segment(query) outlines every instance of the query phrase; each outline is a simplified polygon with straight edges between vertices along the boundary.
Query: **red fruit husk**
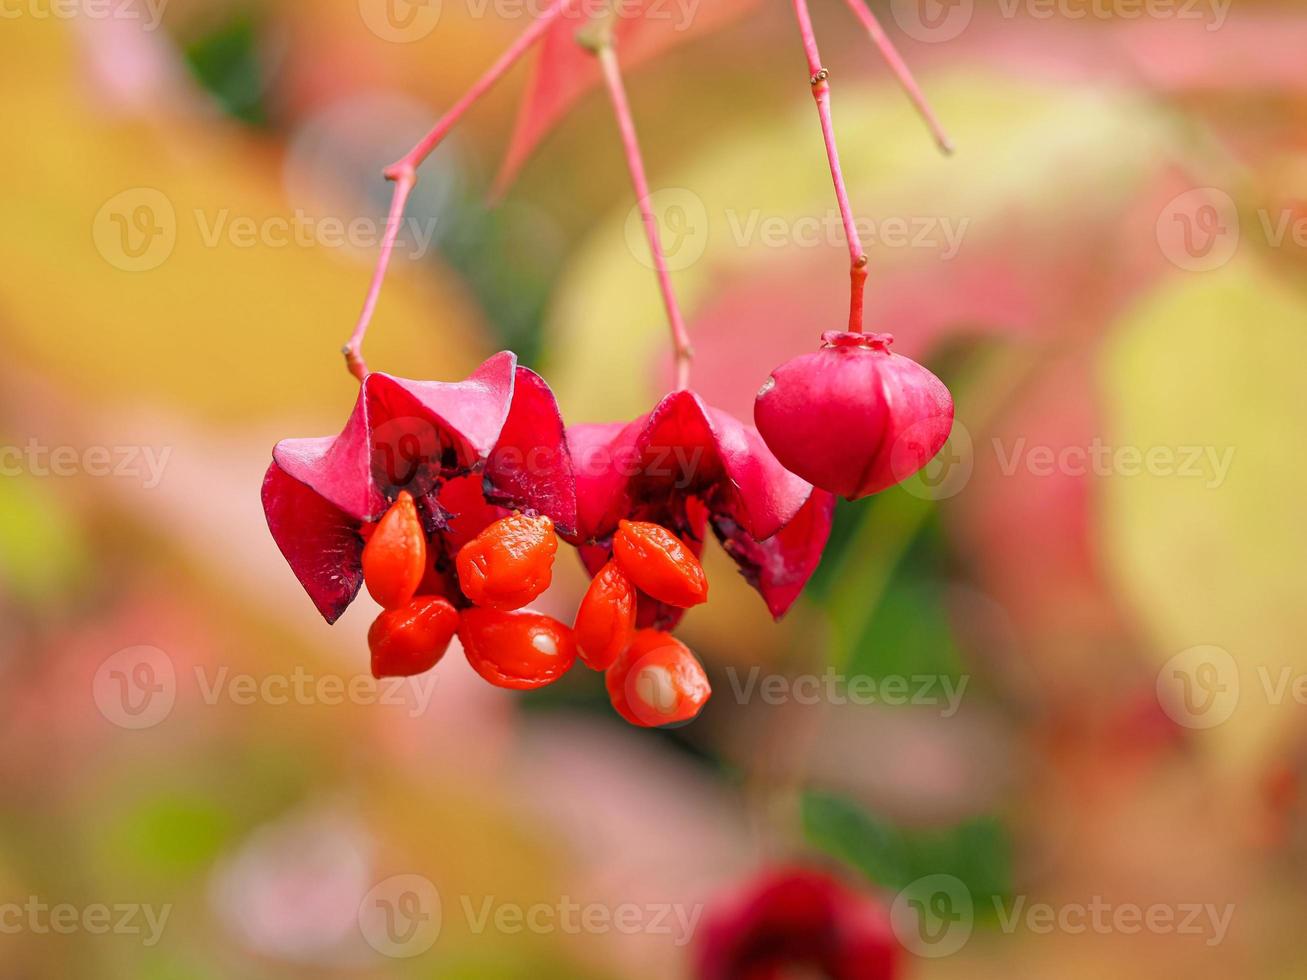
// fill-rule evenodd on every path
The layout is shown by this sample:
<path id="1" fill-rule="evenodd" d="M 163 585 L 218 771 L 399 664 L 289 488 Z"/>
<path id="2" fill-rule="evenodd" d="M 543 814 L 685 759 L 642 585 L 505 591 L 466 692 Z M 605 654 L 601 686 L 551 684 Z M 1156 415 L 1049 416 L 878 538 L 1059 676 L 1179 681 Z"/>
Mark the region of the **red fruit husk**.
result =
<path id="1" fill-rule="evenodd" d="M 518 609 L 530 603 L 548 588 L 552 579 L 552 568 L 558 544 L 550 518 L 515 514 L 495 522 L 459 550 L 456 562 L 461 589 L 470 601 L 479 606 L 506 611 Z"/>
<path id="2" fill-rule="evenodd" d="M 580 605 L 575 623 L 574 630 L 580 657 L 589 668 L 601 671 L 606 670 L 627 649 L 635 635 L 637 604 L 637 594 L 633 585 L 614 562 L 608 562 L 592 581 Z"/>
<path id="3" fill-rule="evenodd" d="M 827 332 L 817 353 L 800 356 L 777 368 L 759 392 L 755 404 L 755 424 L 769 448 L 786 468 L 821 488 L 853 500 L 884 490 L 912 476 L 936 455 L 949 437 L 954 417 L 953 399 L 942 381 L 915 361 L 889 351 L 892 335 Z"/>
<path id="4" fill-rule="evenodd" d="M 581 558 L 593 576 L 612 556 L 612 539 L 622 518 L 652 522 L 670 530 L 693 555 L 700 555 L 710 530 L 778 618 L 785 613 L 816 567 L 830 530 L 831 497 L 782 467 L 755 429 L 712 407 L 691 391 L 678 391 L 664 397 L 651 412 L 629 423 L 574 425 L 567 430 L 567 443 L 574 459 Z M 685 610 L 640 596 L 638 625 L 670 629 L 679 621 Z M 799 521 L 807 530 L 801 535 L 777 533 Z"/>
<path id="5" fill-rule="evenodd" d="M 510 612 L 474 607 L 463 611 L 458 633 L 468 660 L 475 671 L 492 685 L 517 690 L 532 690 L 555 682 L 572 666 L 576 658 L 576 643 L 571 629 L 557 620 L 541 614 L 521 611 Z"/>
<path id="6" fill-rule="evenodd" d="M 905 954 L 895 935 L 889 909 L 877 896 L 854 889 L 825 870 L 803 867 L 777 867 L 744 884 L 737 892 L 713 902 L 695 936 L 697 952 L 691 976 L 696 980 L 738 980 L 742 977 L 767 977 L 814 974 L 838 980 L 896 980 L 903 975 Z"/>
<path id="7" fill-rule="evenodd" d="M 402 489 L 413 495 L 431 555 L 419 594 L 441 593 L 456 605 L 465 601 L 454 577 L 454 557 L 459 548 L 492 522 L 515 510 L 548 515 L 560 536 L 571 540 L 577 527 L 575 483 L 560 416 L 553 395 L 540 377 L 517 365 L 516 356 L 505 351 L 487 360 L 467 379 L 454 383 L 415 381 L 375 372 L 365 376 L 348 422 L 337 437 L 285 440 L 277 444 L 261 493 L 268 526 L 279 549 L 320 613 L 329 623 L 337 620 L 363 587 L 362 556 L 364 537 Z"/>
<path id="8" fill-rule="evenodd" d="M 701 664 L 687 647 L 670 634 L 655 630 L 640 630 L 628 648 L 606 672 L 605 685 L 614 709 L 628 722 L 641 727 L 663 727 L 688 722 L 699 714 L 711 695 L 711 687 Z"/>
<path id="9" fill-rule="evenodd" d="M 424 596 L 415 599 L 405 607 L 380 613 L 368 632 L 372 674 L 377 678 L 396 676 L 403 677 L 422 673 L 434 666 L 443 656 L 458 627 L 459 615 L 447 600 L 436 596 Z"/>

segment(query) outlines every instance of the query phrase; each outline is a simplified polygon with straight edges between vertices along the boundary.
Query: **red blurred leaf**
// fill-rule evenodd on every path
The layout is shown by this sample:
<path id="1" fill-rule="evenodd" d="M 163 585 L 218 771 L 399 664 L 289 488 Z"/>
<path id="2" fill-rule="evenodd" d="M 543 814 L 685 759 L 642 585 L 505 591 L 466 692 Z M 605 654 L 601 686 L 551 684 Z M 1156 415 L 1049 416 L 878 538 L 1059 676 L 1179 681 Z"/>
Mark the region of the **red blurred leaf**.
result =
<path id="1" fill-rule="evenodd" d="M 542 140 L 583 95 L 602 81 L 596 57 L 577 41 L 577 33 L 594 21 L 592 4 L 585 10 L 568 12 L 550 27 L 543 40 L 506 155 L 494 187 L 494 196 L 501 195 Z M 639 65 L 683 42 L 708 33 L 744 14 L 757 0 L 714 0 L 713 4 L 684 6 L 652 0 L 636 0 L 620 5 L 612 32 L 625 69 Z"/>

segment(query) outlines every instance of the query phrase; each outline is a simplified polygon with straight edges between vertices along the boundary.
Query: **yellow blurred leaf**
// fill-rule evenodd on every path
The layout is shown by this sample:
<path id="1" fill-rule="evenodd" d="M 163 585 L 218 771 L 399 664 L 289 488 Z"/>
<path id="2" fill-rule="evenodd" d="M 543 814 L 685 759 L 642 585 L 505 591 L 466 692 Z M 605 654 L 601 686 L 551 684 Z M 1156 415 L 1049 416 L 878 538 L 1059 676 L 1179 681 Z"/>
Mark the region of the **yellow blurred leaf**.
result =
<path id="1" fill-rule="evenodd" d="M 297 232 L 295 209 L 281 193 L 281 155 L 258 137 L 215 117 L 134 118 L 116 115 L 96 100 L 66 20 L 8 19 L 0 39 L 0 82 L 6 92 L 0 234 L 0 322 L 8 352 L 91 398 L 131 404 L 157 402 L 224 421 L 331 405 L 331 418 L 343 417 L 354 389 L 339 352 L 363 301 L 375 251 L 361 234 L 356 253 L 335 244 L 338 229 L 323 225 Z M 418 377 L 460 376 L 486 352 L 476 334 L 478 314 L 457 279 L 427 258 L 420 271 L 398 253 L 365 353 L 373 367 Z"/>
<path id="2" fill-rule="evenodd" d="M 1285 725 L 1298 723 L 1304 709 L 1289 697 L 1276 706 L 1274 693 L 1283 677 L 1307 675 L 1302 563 L 1307 541 L 1301 506 L 1307 497 L 1307 469 L 1298 452 L 1307 417 L 1301 390 L 1301 366 L 1307 359 L 1307 302 L 1291 288 L 1251 264 L 1235 263 L 1216 271 L 1180 277 L 1160 287 L 1118 324 L 1102 361 L 1107 443 L 1118 450 L 1175 448 L 1174 460 L 1121 469 L 1104 482 L 1103 517 L 1104 550 L 1117 580 L 1152 639 L 1159 665 L 1197 646 L 1227 651 L 1237 667 L 1222 670 L 1220 654 L 1194 653 L 1186 669 L 1205 659 L 1215 666 L 1193 675 L 1195 705 L 1216 697 L 1212 715 L 1197 720 L 1233 767 L 1257 757 Z"/>

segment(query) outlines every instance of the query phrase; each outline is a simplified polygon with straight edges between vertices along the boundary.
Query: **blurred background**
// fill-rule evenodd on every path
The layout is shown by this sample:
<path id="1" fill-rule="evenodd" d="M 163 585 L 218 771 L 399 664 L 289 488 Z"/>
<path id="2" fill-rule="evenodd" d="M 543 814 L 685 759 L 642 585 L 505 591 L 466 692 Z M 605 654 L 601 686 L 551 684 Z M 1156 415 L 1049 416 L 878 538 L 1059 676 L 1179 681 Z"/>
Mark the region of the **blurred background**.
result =
<path id="1" fill-rule="evenodd" d="M 843 4 L 813 0 L 849 187 L 871 259 L 868 321 L 951 385 L 959 419 L 951 444 L 920 478 L 856 505 L 842 504 L 824 563 L 800 604 L 777 626 L 718 549 L 708 548 L 715 601 L 690 613 L 680 633 L 705 661 L 716 693 L 699 721 L 672 731 L 637 731 L 618 719 L 589 671 L 525 697 L 486 686 L 453 654 L 428 676 L 379 686 L 368 677 L 365 609 L 325 626 L 267 535 L 257 490 L 276 439 L 338 432 L 355 394 L 339 353 L 364 296 L 389 195 L 381 174 L 539 12 L 530 1 L 8 0 L 0 14 L 0 828 L 0 976 L 5 978 L 434 977 L 674 978 L 694 976 L 695 925 L 730 891 L 781 862 L 820 867 L 920 922 L 896 928 L 906 978 L 1299 977 L 1306 970 L 1302 774 L 1307 761 L 1303 580 L 1302 364 L 1307 353 L 1307 17 L 1300 5 L 1216 0 L 873 0 L 871 5 L 927 90 L 959 150 L 944 159 Z M 665 325 L 612 119 L 601 94 L 582 94 L 496 204 L 488 201 L 532 68 L 523 64 L 479 106 L 424 167 L 365 352 L 375 370 L 452 381 L 504 346 L 549 378 L 569 423 L 627 418 L 649 409 L 670 378 Z M 692 383 L 712 403 L 746 418 L 768 371 L 844 321 L 848 262 L 792 13 L 785 2 L 662 0 L 638 8 L 661 23 L 621 52 L 673 270 L 698 352 Z M 566 554 L 543 608 L 567 616 L 585 581 Z"/>

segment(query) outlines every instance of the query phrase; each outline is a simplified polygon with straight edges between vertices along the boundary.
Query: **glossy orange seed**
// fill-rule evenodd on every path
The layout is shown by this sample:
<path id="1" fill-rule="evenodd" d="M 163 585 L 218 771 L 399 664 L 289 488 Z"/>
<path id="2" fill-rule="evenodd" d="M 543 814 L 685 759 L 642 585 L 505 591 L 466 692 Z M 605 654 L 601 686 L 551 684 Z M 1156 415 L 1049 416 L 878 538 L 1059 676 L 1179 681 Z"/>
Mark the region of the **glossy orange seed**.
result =
<path id="1" fill-rule="evenodd" d="M 655 599 L 685 609 L 706 601 L 708 590 L 707 580 L 699 560 L 676 535 L 658 524 L 622 520 L 613 540 L 614 557 L 621 569 L 636 587 Z"/>
<path id="2" fill-rule="evenodd" d="M 637 632 L 631 644 L 606 672 L 605 684 L 612 706 L 627 721 L 640 727 L 659 727 L 687 722 L 697 716 L 711 696 L 711 688 L 703 667 L 688 647 L 669 634 L 649 629 Z"/>
<path id="3" fill-rule="evenodd" d="M 371 597 L 385 609 L 394 610 L 407 605 L 414 596 L 426 570 L 427 562 L 426 540 L 413 498 L 407 491 L 401 491 L 398 497 L 372 531 L 363 550 L 362 561 L 365 582 Z"/>
<path id="4" fill-rule="evenodd" d="M 443 656 L 458 627 L 459 615 L 451 603 L 439 596 L 423 596 L 415 599 L 406 606 L 396 610 L 383 611 L 372 624 L 368 634 L 373 677 L 410 676 L 424 672 L 434 666 Z"/>
<path id="5" fill-rule="evenodd" d="M 633 585 L 615 562 L 610 561 L 595 576 L 580 604 L 574 628 L 579 654 L 586 665 L 596 670 L 606 670 L 629 645 L 635 634 L 637 595 Z"/>
<path id="6" fill-rule="evenodd" d="M 519 610 L 548 589 L 552 579 L 552 568 L 558 545 L 552 522 L 548 517 L 514 514 L 491 524 L 459 550 L 456 562 L 461 591 L 476 605 L 503 611 Z"/>
<path id="7" fill-rule="evenodd" d="M 497 686 L 517 690 L 529 690 L 545 686 L 559 679 L 576 660 L 576 645 L 572 629 L 552 617 L 525 611 L 508 612 L 474 607 L 463 611 L 458 633 L 469 663 L 485 680 Z"/>

